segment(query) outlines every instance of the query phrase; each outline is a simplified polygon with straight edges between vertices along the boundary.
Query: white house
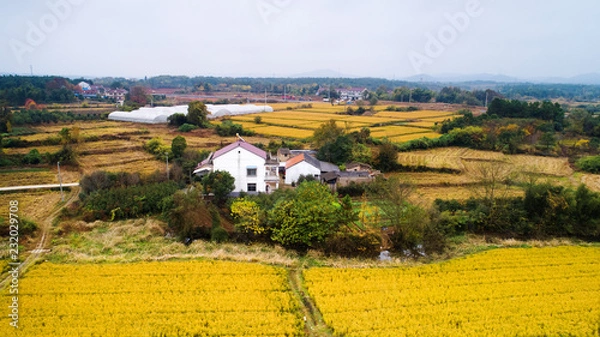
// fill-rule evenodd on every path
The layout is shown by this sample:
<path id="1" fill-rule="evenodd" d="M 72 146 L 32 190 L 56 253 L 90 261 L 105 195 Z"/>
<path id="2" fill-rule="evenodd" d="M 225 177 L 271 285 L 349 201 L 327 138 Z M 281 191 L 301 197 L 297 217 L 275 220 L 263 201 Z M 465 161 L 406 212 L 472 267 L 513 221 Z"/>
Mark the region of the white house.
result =
<path id="1" fill-rule="evenodd" d="M 266 193 L 270 193 L 279 187 L 278 162 L 271 159 L 268 153 L 240 139 L 209 155 L 209 157 L 200 163 L 193 173 L 201 176 L 217 170 L 226 171 L 232 175 L 235 179 L 235 186 L 234 193 L 247 192 L 252 194 L 261 192 Z"/>
<path id="2" fill-rule="evenodd" d="M 337 89 L 339 95 L 342 100 L 351 101 L 359 100 L 364 99 L 368 91 L 367 88 L 362 87 L 364 88 L 353 88 L 345 89 L 343 88 Z"/>
<path id="3" fill-rule="evenodd" d="M 320 161 L 307 153 L 303 153 L 289 159 L 286 163 L 285 183 L 289 185 L 298 181 L 299 177 L 302 175 L 313 175 L 317 180 L 321 180 L 321 176 L 325 173 L 330 172 L 336 172 L 340 170 L 336 165 L 326 162 Z"/>

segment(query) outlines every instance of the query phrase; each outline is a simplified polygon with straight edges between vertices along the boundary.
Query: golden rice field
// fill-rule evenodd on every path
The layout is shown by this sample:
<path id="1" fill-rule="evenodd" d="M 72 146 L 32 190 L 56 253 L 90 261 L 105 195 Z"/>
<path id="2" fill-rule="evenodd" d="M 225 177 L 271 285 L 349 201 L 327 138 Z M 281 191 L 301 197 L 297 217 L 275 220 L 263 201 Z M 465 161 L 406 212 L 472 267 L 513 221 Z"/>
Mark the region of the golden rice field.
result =
<path id="1" fill-rule="evenodd" d="M 395 136 L 411 134 L 420 133 L 427 133 L 431 131 L 423 128 L 412 127 L 410 126 L 402 126 L 390 125 L 392 126 L 375 127 L 371 129 L 371 136 L 376 138 L 391 137 Z"/>
<path id="2" fill-rule="evenodd" d="M 345 114 L 346 106 L 323 107 L 320 106 L 308 109 L 298 109 L 288 110 L 275 108 L 276 112 L 236 116 L 231 117 L 232 121 L 241 124 L 244 128 L 254 131 L 259 134 L 270 136 L 274 135 L 292 138 L 306 138 L 312 136 L 312 131 L 319 127 L 323 123 L 333 119 L 337 122 L 338 126 L 351 131 L 356 131 L 363 127 L 371 127 L 371 136 L 378 138 L 388 137 L 392 142 L 402 142 L 423 137 L 435 138 L 440 136 L 433 130 L 437 123 L 455 116 L 453 112 L 428 110 L 422 110 L 411 112 L 378 111 L 372 115 L 354 116 Z M 254 122 L 257 117 L 261 118 L 261 124 Z M 385 109 L 381 105 L 378 110 Z M 388 125 L 392 123 L 402 125 Z M 307 131 L 296 131 L 302 129 Z M 278 127 L 274 129 L 268 127 Z M 379 126 L 383 124 L 387 126 Z"/>
<path id="3" fill-rule="evenodd" d="M 201 261 L 161 262 L 118 264 L 92 264 L 72 265 L 45 263 L 33 267 L 19 281 L 19 330 L 9 326 L 10 318 L 5 314 L 0 319 L 0 336 L 245 336 L 303 336 L 303 325 L 296 302 L 290 291 L 286 269 L 264 265 L 233 262 Z M 9 294 L 5 288 L 1 303 L 9 303 Z"/>
<path id="4" fill-rule="evenodd" d="M 398 162 L 404 165 L 415 166 L 425 166 L 433 168 L 446 168 L 459 170 L 465 172 L 475 171 L 481 162 L 488 162 L 503 163 L 507 164 L 515 171 L 555 176 L 569 176 L 573 174 L 567 158 L 556 158 L 526 155 L 506 155 L 499 152 L 483 151 L 464 148 L 451 147 L 449 148 L 441 148 L 419 151 L 406 152 L 398 154 Z"/>
<path id="5" fill-rule="evenodd" d="M 52 169 L 46 169 L 42 168 L 38 169 L 22 169 L 0 170 L 0 187 L 28 185 L 55 184 L 59 183 L 57 168 L 53 167 Z M 61 172 L 62 183 L 70 183 L 79 181 L 79 174 L 76 172 L 67 170 L 63 168 Z"/>
<path id="6" fill-rule="evenodd" d="M 422 132 L 424 133 L 419 133 L 409 134 L 398 136 L 389 137 L 389 141 L 399 143 L 409 141 L 415 139 L 424 138 L 424 137 L 432 139 L 438 138 L 442 135 L 441 134 L 433 132 Z"/>
<path id="7" fill-rule="evenodd" d="M 362 269 L 313 268 L 304 272 L 306 285 L 334 336 L 368 336 L 372 337 L 391 336 L 598 336 L 600 325 L 600 247 L 556 247 L 552 248 L 530 248 L 498 249 L 443 263 L 406 268 Z"/>

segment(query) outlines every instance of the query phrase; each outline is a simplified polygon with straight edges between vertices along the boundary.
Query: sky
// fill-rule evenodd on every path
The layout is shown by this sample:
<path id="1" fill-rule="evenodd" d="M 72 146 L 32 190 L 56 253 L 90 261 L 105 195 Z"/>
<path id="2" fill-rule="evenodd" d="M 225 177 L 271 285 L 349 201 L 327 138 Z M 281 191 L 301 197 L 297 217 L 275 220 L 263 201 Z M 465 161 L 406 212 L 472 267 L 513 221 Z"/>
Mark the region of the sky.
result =
<path id="1" fill-rule="evenodd" d="M 397 0 L 227 0 L 216 1 L 194 0 L 61 0 L 21 1 L 0 0 L 0 73 L 100 77 L 108 76 L 141 78 L 159 75 L 285 77 L 329 73 L 349 76 L 400 79 L 421 74 L 499 74 L 521 78 L 568 77 L 589 73 L 600 73 L 600 2 L 593 0 L 566 1 L 562 0 L 427 0 L 419 1 Z"/>

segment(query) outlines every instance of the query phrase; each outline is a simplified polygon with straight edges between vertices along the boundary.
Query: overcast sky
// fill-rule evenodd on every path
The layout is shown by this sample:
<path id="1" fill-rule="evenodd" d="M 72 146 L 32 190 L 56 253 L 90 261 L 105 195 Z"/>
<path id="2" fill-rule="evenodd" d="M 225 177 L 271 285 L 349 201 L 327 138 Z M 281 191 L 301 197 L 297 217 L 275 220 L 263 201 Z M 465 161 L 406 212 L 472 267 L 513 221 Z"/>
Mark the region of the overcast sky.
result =
<path id="1" fill-rule="evenodd" d="M 393 0 L 230 0 L 212 1 L 190 0 L 70 0 L 15 1 L 1 0 L 0 21 L 0 73 L 28 74 L 32 64 L 34 74 L 141 77 L 158 75 L 273 76 L 282 77 L 327 70 L 347 75 L 392 78 L 401 78 L 420 74 L 467 74 L 490 73 L 525 78 L 558 76 L 565 77 L 600 71 L 600 2 L 596 0 L 567 1 L 563 0 L 425 0 L 421 1 Z"/>

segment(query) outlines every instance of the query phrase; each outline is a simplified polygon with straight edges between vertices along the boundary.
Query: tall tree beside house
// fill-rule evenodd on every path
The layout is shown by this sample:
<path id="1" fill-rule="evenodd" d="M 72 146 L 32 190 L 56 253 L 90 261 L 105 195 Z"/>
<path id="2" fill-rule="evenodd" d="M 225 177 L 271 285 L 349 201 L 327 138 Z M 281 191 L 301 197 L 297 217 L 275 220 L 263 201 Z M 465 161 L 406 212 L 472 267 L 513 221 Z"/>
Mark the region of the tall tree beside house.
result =
<path id="1" fill-rule="evenodd" d="M 333 142 L 329 142 L 321 146 L 317 154 L 317 159 L 325 161 L 335 163 L 336 165 L 340 165 L 345 163 L 349 161 L 352 155 L 352 151 L 354 143 L 347 135 L 341 135 L 336 138 Z"/>
<path id="2" fill-rule="evenodd" d="M 189 103 L 188 107 L 187 122 L 194 125 L 204 128 L 208 127 L 208 121 L 207 117 L 209 113 L 206 106 L 203 102 L 198 101 L 194 101 Z"/>
<path id="3" fill-rule="evenodd" d="M 204 193 L 207 195 L 213 194 L 215 203 L 220 206 L 224 205 L 229 195 L 235 188 L 235 178 L 229 173 L 225 171 L 216 170 L 203 177 L 201 183 L 204 189 Z"/>

